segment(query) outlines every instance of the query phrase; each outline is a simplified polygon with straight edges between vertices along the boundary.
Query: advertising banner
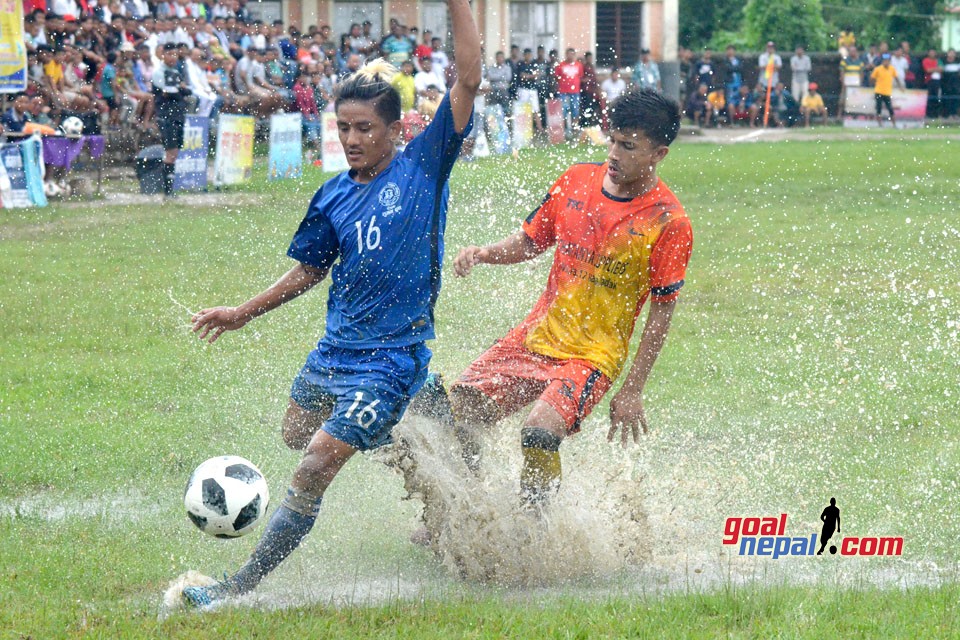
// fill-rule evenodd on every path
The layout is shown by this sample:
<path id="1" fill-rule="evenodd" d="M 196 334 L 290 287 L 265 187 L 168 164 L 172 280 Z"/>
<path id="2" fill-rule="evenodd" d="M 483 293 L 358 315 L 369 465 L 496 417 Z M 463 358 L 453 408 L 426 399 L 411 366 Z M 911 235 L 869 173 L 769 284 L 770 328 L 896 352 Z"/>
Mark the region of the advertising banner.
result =
<path id="1" fill-rule="evenodd" d="M 324 172 L 339 172 L 347 170 L 349 168 L 344 151 L 339 138 L 337 124 L 336 113 L 326 112 L 322 114 L 323 129 L 322 130 L 322 145 L 321 158 Z"/>
<path id="2" fill-rule="evenodd" d="M 207 161 L 209 141 L 210 118 L 190 115 L 186 117 L 184 125 L 184 141 L 175 163 L 174 186 L 174 191 L 189 190 L 205 190 L 207 186 Z"/>
<path id="3" fill-rule="evenodd" d="M 924 122 L 926 112 L 927 92 L 923 90 L 907 90 L 894 88 L 891 99 L 895 116 L 900 127 L 918 127 Z M 872 88 L 864 87 L 847 87 L 844 120 L 844 126 L 851 127 L 859 127 L 876 126 L 874 92 Z M 881 116 L 885 120 L 889 118 L 885 106 Z"/>
<path id="4" fill-rule="evenodd" d="M 546 101 L 547 129 L 548 137 L 550 144 L 558 144 L 564 142 L 565 132 L 565 126 L 561 101 L 557 99 L 550 99 Z"/>
<path id="5" fill-rule="evenodd" d="M 21 0 L 0 0 L 0 93 L 17 93 L 25 91 L 27 87 L 27 53 L 24 41 L 24 23 L 23 8 Z"/>
<path id="6" fill-rule="evenodd" d="M 249 180 L 252 176 L 253 156 L 254 118 L 249 116 L 233 115 L 222 114 L 219 119 L 215 160 L 214 184 L 218 186 L 223 185 L 237 184 Z"/>
<path id="7" fill-rule="evenodd" d="M 268 178 L 272 180 L 290 178 L 299 178 L 302 174 L 302 117 L 300 113 L 291 114 L 276 114 L 271 116 L 270 125 L 269 167 Z"/>
<path id="8" fill-rule="evenodd" d="M 485 112 L 485 116 L 490 145 L 492 151 L 497 154 L 505 154 L 510 152 L 510 134 L 504 111 L 501 105 L 487 105 Z"/>
<path id="9" fill-rule="evenodd" d="M 3 208 L 17 208 L 48 205 L 43 188 L 42 165 L 42 146 L 39 138 L 35 137 L 15 144 L 7 144 L 0 146 L 0 160 L 7 178 L 0 193 Z M 5 184 L 9 180 L 9 187 Z"/>
<path id="10" fill-rule="evenodd" d="M 533 115 L 531 105 L 528 103 L 515 102 L 513 106 L 513 148 L 517 150 L 531 145 L 533 137 Z"/>

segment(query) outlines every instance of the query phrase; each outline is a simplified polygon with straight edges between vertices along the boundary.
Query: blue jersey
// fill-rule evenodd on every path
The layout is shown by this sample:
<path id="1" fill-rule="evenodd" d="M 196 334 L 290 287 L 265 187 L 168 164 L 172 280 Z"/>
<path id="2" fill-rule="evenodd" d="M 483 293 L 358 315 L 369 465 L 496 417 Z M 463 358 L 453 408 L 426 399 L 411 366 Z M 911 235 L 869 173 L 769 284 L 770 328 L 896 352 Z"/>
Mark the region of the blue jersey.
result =
<path id="1" fill-rule="evenodd" d="M 368 184 L 357 183 L 347 171 L 326 182 L 315 195 L 287 253 L 290 257 L 323 270 L 333 265 L 325 334 L 318 344 L 356 349 L 411 345 L 434 338 L 433 308 L 440 288 L 444 232 L 449 191 L 448 178 L 470 125 L 461 133 L 456 132 L 448 95 L 443 99 L 431 124 L 391 161 L 388 167 Z"/>

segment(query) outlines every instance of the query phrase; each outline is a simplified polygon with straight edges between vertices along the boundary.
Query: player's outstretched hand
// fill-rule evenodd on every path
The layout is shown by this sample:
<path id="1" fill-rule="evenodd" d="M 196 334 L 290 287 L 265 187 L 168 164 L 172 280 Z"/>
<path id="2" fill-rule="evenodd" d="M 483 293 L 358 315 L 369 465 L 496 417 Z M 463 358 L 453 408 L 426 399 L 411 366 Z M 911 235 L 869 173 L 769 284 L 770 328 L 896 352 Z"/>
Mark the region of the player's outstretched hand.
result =
<path id="1" fill-rule="evenodd" d="M 466 277 L 471 271 L 474 266 L 482 262 L 487 254 L 487 250 L 481 247 L 475 246 L 468 246 L 461 249 L 454 260 L 454 272 L 457 277 Z"/>
<path id="2" fill-rule="evenodd" d="M 200 340 L 207 339 L 209 343 L 215 342 L 224 332 L 239 329 L 249 322 L 250 316 L 242 313 L 235 307 L 220 307 L 201 310 L 192 317 L 193 331 L 198 332 Z"/>
<path id="3" fill-rule="evenodd" d="M 628 438 L 631 433 L 634 442 L 639 444 L 640 427 L 645 435 L 648 431 L 648 426 L 644 410 L 642 397 L 640 393 L 630 392 L 625 394 L 619 393 L 611 400 L 610 409 L 611 428 L 608 433 L 608 441 L 613 441 L 617 431 L 621 431 L 621 445 L 625 448 L 628 444 Z"/>

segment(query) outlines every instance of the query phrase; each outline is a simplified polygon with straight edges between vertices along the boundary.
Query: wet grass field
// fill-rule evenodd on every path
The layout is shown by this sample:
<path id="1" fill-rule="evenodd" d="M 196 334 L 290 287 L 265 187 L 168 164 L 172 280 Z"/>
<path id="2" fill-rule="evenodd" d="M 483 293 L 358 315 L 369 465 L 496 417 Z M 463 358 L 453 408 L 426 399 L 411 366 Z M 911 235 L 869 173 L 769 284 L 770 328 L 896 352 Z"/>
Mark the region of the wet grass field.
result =
<path id="1" fill-rule="evenodd" d="M 457 637 L 947 637 L 957 635 L 957 541 L 960 537 L 958 426 L 960 300 L 959 141 L 882 135 L 860 141 L 811 139 L 738 145 L 676 143 L 660 171 L 694 221 L 695 251 L 667 345 L 652 374 L 644 400 L 654 433 L 628 452 L 646 500 L 653 552 L 645 565 L 534 590 L 460 582 L 407 538 L 417 525 L 418 504 L 404 500 L 401 479 L 374 459 L 356 459 L 327 493 L 322 516 L 309 539 L 251 601 L 212 615 L 157 618 L 160 595 L 169 581 L 189 568 L 213 574 L 238 567 L 256 540 L 218 541 L 198 533 L 184 516 L 181 499 L 188 473 L 203 459 L 225 453 L 246 456 L 264 470 L 274 496 L 282 495 L 298 456 L 284 448 L 278 432 L 290 382 L 324 328 L 325 285 L 208 347 L 189 334 L 189 313 L 207 305 L 238 304 L 271 283 L 290 267 L 286 246 L 323 174 L 310 167 L 301 182 L 268 183 L 262 178 L 235 190 L 160 204 L 111 206 L 107 201 L 0 213 L 0 637 L 152 637 Z M 444 288 L 439 301 L 432 368 L 451 379 L 526 313 L 543 288 L 550 259 L 511 267 L 480 267 L 468 280 L 453 280 L 449 262 L 459 246 L 489 242 L 514 231 L 564 167 L 575 161 L 603 159 L 602 149 L 524 151 L 518 159 L 487 159 L 457 165 L 452 178 Z M 846 536 L 903 536 L 901 558 L 742 558 L 721 543 L 725 518 L 788 514 L 788 535 L 819 533 L 819 513 L 836 496 Z M 601 459 L 608 422 L 605 401 L 564 448 L 565 464 Z M 506 421 L 504 443 L 518 424 Z"/>

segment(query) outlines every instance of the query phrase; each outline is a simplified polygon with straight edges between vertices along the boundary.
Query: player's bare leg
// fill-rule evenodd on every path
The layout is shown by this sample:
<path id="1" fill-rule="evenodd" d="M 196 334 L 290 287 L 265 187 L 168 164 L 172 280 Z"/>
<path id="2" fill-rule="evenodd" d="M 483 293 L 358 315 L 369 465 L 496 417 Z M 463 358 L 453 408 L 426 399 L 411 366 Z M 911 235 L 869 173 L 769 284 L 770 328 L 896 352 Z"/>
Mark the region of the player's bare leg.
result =
<path id="1" fill-rule="evenodd" d="M 542 505 L 558 489 L 562 474 L 559 447 L 567 431 L 566 424 L 561 415 L 549 404 L 542 400 L 538 400 L 531 411 L 521 432 L 521 444 L 523 456 L 523 464 L 520 477 L 521 499 L 524 504 L 531 506 Z"/>
<path id="2" fill-rule="evenodd" d="M 481 447 L 480 443 L 481 433 L 503 418 L 503 412 L 495 402 L 476 388 L 464 385 L 458 385 L 451 389 L 450 398 L 454 420 L 454 432 L 461 446 L 461 451 L 464 461 L 469 469 L 476 474 L 480 471 Z"/>
<path id="3" fill-rule="evenodd" d="M 316 433 L 320 430 L 324 421 L 330 417 L 335 404 L 335 399 L 331 398 L 329 404 L 318 411 L 309 411 L 301 407 L 293 400 L 289 400 L 288 408 L 282 423 L 282 436 L 286 445 L 293 450 L 305 450 Z"/>

